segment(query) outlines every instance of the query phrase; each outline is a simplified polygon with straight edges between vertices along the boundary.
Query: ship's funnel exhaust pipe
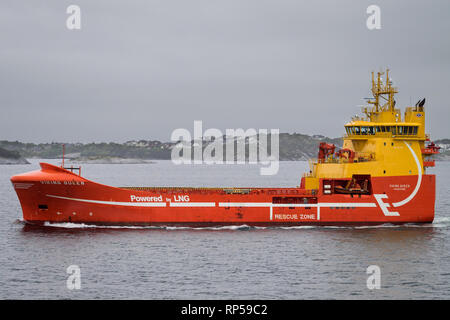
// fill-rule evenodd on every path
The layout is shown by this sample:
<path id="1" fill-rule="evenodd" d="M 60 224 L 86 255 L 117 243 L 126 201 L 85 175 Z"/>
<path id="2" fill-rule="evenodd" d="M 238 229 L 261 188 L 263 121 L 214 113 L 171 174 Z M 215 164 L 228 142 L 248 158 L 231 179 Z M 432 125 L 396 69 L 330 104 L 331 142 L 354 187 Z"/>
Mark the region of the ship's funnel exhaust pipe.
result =
<path id="1" fill-rule="evenodd" d="M 420 100 L 419 107 L 423 107 L 425 103 L 425 97 L 421 102 Z"/>

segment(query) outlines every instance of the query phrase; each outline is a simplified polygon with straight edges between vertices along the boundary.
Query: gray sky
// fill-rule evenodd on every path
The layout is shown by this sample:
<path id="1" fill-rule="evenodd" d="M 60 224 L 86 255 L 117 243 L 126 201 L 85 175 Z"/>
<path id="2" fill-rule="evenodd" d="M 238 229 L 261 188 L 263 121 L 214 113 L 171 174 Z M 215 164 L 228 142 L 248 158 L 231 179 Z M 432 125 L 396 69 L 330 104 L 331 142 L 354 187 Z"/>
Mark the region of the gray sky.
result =
<path id="1" fill-rule="evenodd" d="M 380 1 L 208 0 L 179 0 L 101 1 L 96 0 L 46 1 L 1 0 L 0 8 L 0 140 L 17 140 L 33 142 L 67 141 L 71 142 L 110 141 L 124 141 L 134 139 L 158 139 L 169 142 L 171 132 L 177 128 L 188 128 L 192 133 L 194 120 L 202 120 L 205 128 L 279 128 L 281 132 L 295 132 L 341 136 L 344 125 L 360 108 L 369 93 L 370 71 L 388 67 L 400 92 L 397 96 L 397 106 L 403 107 L 423 97 L 427 98 L 427 131 L 435 138 L 450 137 L 449 115 L 450 63 L 450 1 Z M 71 3 L 81 6 L 82 29 L 73 31 L 66 29 L 66 9 Z M 371 3 L 381 7 L 381 30 L 368 30 L 366 26 L 366 9 Z"/>

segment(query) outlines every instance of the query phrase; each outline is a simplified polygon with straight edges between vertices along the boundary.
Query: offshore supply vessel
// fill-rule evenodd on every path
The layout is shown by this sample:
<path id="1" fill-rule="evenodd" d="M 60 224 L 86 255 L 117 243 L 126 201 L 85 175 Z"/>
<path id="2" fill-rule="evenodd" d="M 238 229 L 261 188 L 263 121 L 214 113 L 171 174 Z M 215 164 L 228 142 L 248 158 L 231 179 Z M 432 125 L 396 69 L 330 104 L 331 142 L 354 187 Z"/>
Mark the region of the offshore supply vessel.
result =
<path id="1" fill-rule="evenodd" d="M 44 163 L 40 164 L 40 170 L 13 176 L 11 180 L 21 204 L 24 220 L 29 223 L 42 224 L 46 222 L 66 222 L 108 225 L 195 226 L 245 225 L 258 226 L 336 225 L 350 224 L 359 225 L 415 223 L 431 223 L 434 218 L 435 196 L 435 175 L 426 173 L 426 169 L 435 165 L 433 155 L 439 153 L 439 147 L 430 141 L 425 131 L 425 99 L 419 101 L 415 106 L 407 107 L 402 118 L 401 111 L 395 107 L 394 95 L 399 91 L 392 85 L 387 69 L 385 82 L 381 77 L 384 73 L 378 72 L 376 77 L 372 74 L 372 97 L 368 101 L 368 106 L 363 108 L 364 116 L 354 118 L 345 125 L 346 132 L 343 138 L 343 147 L 338 151 L 335 145 L 322 142 L 319 146 L 318 159 L 310 162 L 311 170 L 302 176 L 300 186 L 289 188 L 201 188 L 179 187 L 112 187 L 93 182 L 66 168 Z"/>

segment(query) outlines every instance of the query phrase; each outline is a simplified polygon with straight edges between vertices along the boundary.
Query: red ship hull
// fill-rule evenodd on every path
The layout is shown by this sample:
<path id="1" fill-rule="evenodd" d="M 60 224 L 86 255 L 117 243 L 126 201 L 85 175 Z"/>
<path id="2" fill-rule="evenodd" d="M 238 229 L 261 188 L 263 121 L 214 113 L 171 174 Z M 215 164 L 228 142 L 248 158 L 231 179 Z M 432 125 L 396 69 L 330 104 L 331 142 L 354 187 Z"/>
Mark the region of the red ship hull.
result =
<path id="1" fill-rule="evenodd" d="M 30 223 L 41 224 L 47 222 L 68 222 L 103 225 L 194 226 L 192 227 L 232 225 L 266 226 L 339 225 L 348 224 L 361 225 L 415 223 L 431 223 L 434 218 L 435 188 L 435 176 L 426 174 L 419 176 L 372 177 L 370 194 L 327 194 L 323 189 L 322 180 L 317 191 L 299 188 L 240 188 L 236 189 L 218 188 L 170 188 L 166 187 L 134 188 L 116 188 L 92 182 L 72 172 L 53 165 L 42 163 L 40 170 L 18 175 L 11 178 L 22 207 L 24 220 Z"/>

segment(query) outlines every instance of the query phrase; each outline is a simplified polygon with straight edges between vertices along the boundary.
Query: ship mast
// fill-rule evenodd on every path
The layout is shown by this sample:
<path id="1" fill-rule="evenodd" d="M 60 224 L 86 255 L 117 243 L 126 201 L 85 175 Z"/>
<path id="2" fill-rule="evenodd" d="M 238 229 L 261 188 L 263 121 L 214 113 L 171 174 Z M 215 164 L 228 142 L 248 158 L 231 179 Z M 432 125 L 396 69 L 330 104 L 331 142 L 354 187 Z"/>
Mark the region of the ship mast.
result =
<path id="1" fill-rule="evenodd" d="M 395 105 L 394 94 L 398 93 L 398 89 L 392 86 L 392 82 L 389 78 L 389 68 L 386 71 L 386 81 L 384 84 L 381 76 L 385 74 L 384 72 L 378 72 L 376 81 L 374 78 L 374 72 L 372 72 L 372 90 L 373 100 L 368 99 L 368 103 L 374 106 L 370 112 L 366 112 L 370 119 L 373 113 L 378 113 L 384 111 L 394 112 Z M 384 99 L 385 103 L 381 105 L 382 101 L 379 99 Z"/>

